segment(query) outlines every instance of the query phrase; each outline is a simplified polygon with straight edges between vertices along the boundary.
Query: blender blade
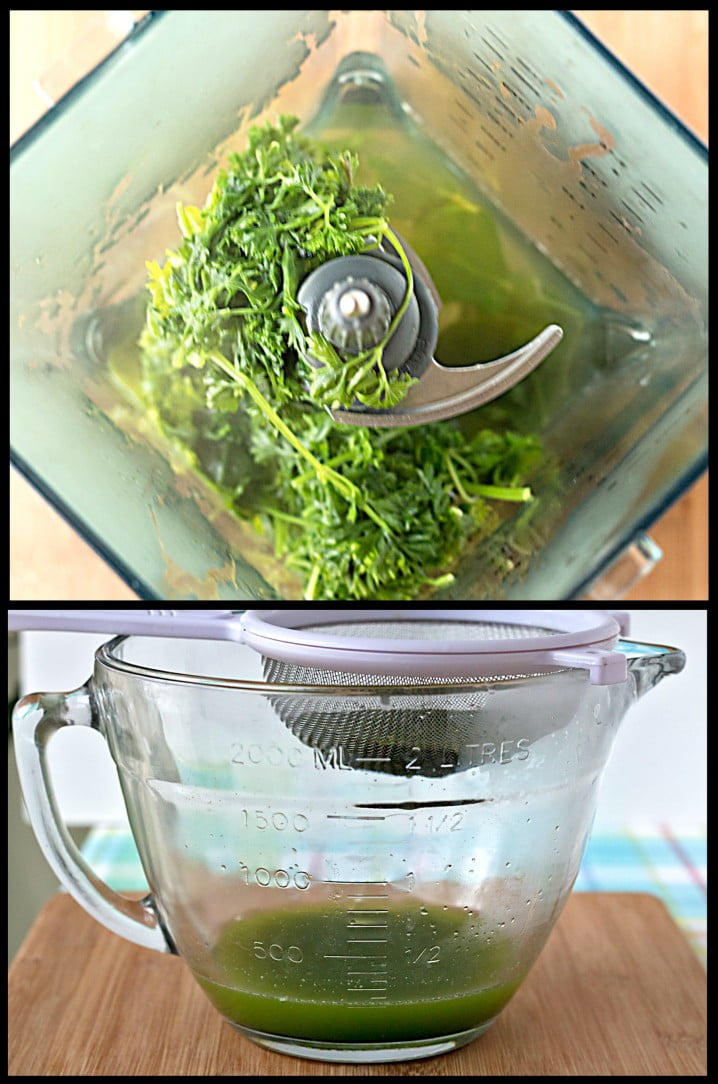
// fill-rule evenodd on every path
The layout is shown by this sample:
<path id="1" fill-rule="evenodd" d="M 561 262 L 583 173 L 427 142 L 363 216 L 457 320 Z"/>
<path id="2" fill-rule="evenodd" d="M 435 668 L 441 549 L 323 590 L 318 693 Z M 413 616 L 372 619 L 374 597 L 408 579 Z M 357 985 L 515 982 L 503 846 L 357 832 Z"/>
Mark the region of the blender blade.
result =
<path id="1" fill-rule="evenodd" d="M 346 424 L 388 427 L 408 426 L 448 419 L 467 412 L 496 398 L 514 386 L 540 364 L 562 339 L 563 332 L 559 325 L 552 324 L 543 329 L 534 339 L 510 354 L 494 361 L 459 367 L 444 366 L 433 357 L 424 376 L 411 388 L 399 406 L 382 411 L 368 409 L 336 410 L 331 412 L 333 419 Z"/>
<path id="2" fill-rule="evenodd" d="M 380 362 L 387 372 L 398 369 L 416 379 L 399 405 L 382 409 L 365 407 L 357 401 L 350 409 L 329 409 L 334 421 L 358 426 L 403 427 L 454 418 L 502 395 L 535 369 L 562 339 L 564 330 L 556 324 L 549 324 L 529 342 L 501 358 L 468 366 L 444 366 L 434 356 L 439 333 L 438 316 L 442 301 L 426 267 L 409 244 L 394 231 L 405 253 L 410 270 L 384 245 L 360 255 L 330 259 L 306 277 L 296 296 L 305 313 L 308 330 L 328 338 L 341 356 L 367 354 L 383 341 Z M 322 364 L 307 354 L 307 360 L 314 366 Z"/>

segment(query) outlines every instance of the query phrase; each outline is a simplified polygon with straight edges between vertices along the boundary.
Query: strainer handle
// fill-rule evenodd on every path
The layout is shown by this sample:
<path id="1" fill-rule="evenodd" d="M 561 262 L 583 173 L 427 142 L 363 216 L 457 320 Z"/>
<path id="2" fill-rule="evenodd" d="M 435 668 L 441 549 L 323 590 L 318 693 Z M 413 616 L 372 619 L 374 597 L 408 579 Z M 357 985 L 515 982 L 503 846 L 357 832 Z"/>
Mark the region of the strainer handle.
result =
<path id="1" fill-rule="evenodd" d="M 612 617 L 618 623 L 621 637 L 626 637 L 630 635 L 631 618 L 629 612 L 611 609 L 601 611 Z"/>
<path id="2" fill-rule="evenodd" d="M 134 635 L 212 639 L 238 639 L 240 635 L 239 617 L 233 610 L 161 609 L 94 609 L 72 610 L 42 609 L 8 610 L 8 631 L 68 631 L 102 633 L 113 635 Z"/>
<path id="3" fill-rule="evenodd" d="M 61 819 L 48 768 L 48 746 L 53 736 L 66 726 L 83 725 L 97 729 L 91 678 L 87 685 L 68 693 L 39 693 L 26 696 L 18 701 L 13 712 L 14 743 L 18 770 L 28 816 L 35 835 L 47 861 L 66 889 L 91 916 L 113 932 L 137 944 L 163 952 L 175 952 L 163 933 L 152 893 L 138 900 L 117 893 L 98 877 L 84 860 Z"/>

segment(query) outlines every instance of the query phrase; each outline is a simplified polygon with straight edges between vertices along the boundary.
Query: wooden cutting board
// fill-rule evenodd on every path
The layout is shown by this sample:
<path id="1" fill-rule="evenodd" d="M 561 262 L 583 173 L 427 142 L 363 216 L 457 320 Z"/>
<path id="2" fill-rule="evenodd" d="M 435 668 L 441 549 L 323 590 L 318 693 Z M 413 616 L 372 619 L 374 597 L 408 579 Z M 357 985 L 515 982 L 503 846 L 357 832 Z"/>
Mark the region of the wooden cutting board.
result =
<path id="1" fill-rule="evenodd" d="M 706 972 L 662 903 L 650 895 L 619 893 L 576 893 L 571 898 L 532 973 L 490 1030 L 481 1038 L 458 1051 L 438 1057 L 390 1065 L 356 1066 L 329 1064 L 273 1054 L 244 1039 L 216 1013 L 180 959 L 135 946 L 99 926 L 65 893 L 53 898 L 38 917 L 9 970 L 9 1075 L 300 1075 L 394 1076 L 519 1075 L 706 1075 Z"/>

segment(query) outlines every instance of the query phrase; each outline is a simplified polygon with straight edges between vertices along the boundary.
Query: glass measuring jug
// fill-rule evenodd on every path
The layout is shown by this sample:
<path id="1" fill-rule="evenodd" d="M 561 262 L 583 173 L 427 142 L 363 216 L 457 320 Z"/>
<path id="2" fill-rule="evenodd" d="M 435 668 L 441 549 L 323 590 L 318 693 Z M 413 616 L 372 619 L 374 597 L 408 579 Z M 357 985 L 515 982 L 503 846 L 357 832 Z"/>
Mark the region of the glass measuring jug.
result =
<path id="1" fill-rule="evenodd" d="M 20 775 L 33 827 L 53 867 L 79 902 L 111 930 L 149 947 L 180 954 L 215 1007 L 246 1036 L 281 1052 L 337 1061 L 391 1061 L 442 1053 L 473 1039 L 485 1031 L 517 990 L 544 945 L 574 882 L 595 810 L 597 786 L 624 713 L 636 697 L 684 665 L 679 650 L 626 643 L 618 645 L 628 664 L 626 680 L 599 686 L 583 668 L 425 685 L 291 685 L 268 681 L 257 652 L 236 644 L 130 637 L 116 639 L 97 651 L 94 674 L 84 687 L 68 694 L 26 696 L 17 706 L 14 721 Z M 104 734 L 115 762 L 150 891 L 142 901 L 127 900 L 108 889 L 87 867 L 59 823 L 47 770 L 47 745 L 57 730 L 74 725 L 92 726 Z M 371 720 L 377 715 L 445 723 L 454 737 L 455 761 L 438 765 L 428 756 L 427 738 L 401 751 L 390 771 L 365 762 L 334 731 L 331 743 L 317 738 L 317 719 L 335 719 L 337 712 Z"/>

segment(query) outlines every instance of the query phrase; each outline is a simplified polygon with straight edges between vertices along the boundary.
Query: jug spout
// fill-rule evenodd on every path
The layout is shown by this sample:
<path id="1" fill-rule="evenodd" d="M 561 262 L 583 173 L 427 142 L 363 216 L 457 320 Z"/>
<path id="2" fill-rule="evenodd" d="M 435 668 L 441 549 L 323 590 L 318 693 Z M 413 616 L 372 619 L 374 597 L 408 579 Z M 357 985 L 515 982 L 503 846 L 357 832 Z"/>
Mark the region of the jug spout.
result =
<path id="1" fill-rule="evenodd" d="M 632 690 L 632 699 L 636 700 L 655 687 L 664 677 L 682 672 L 686 662 L 686 655 L 679 649 L 664 645 L 646 644 L 623 640 L 619 648 L 628 655 L 627 661 L 629 677 L 629 686 Z"/>

